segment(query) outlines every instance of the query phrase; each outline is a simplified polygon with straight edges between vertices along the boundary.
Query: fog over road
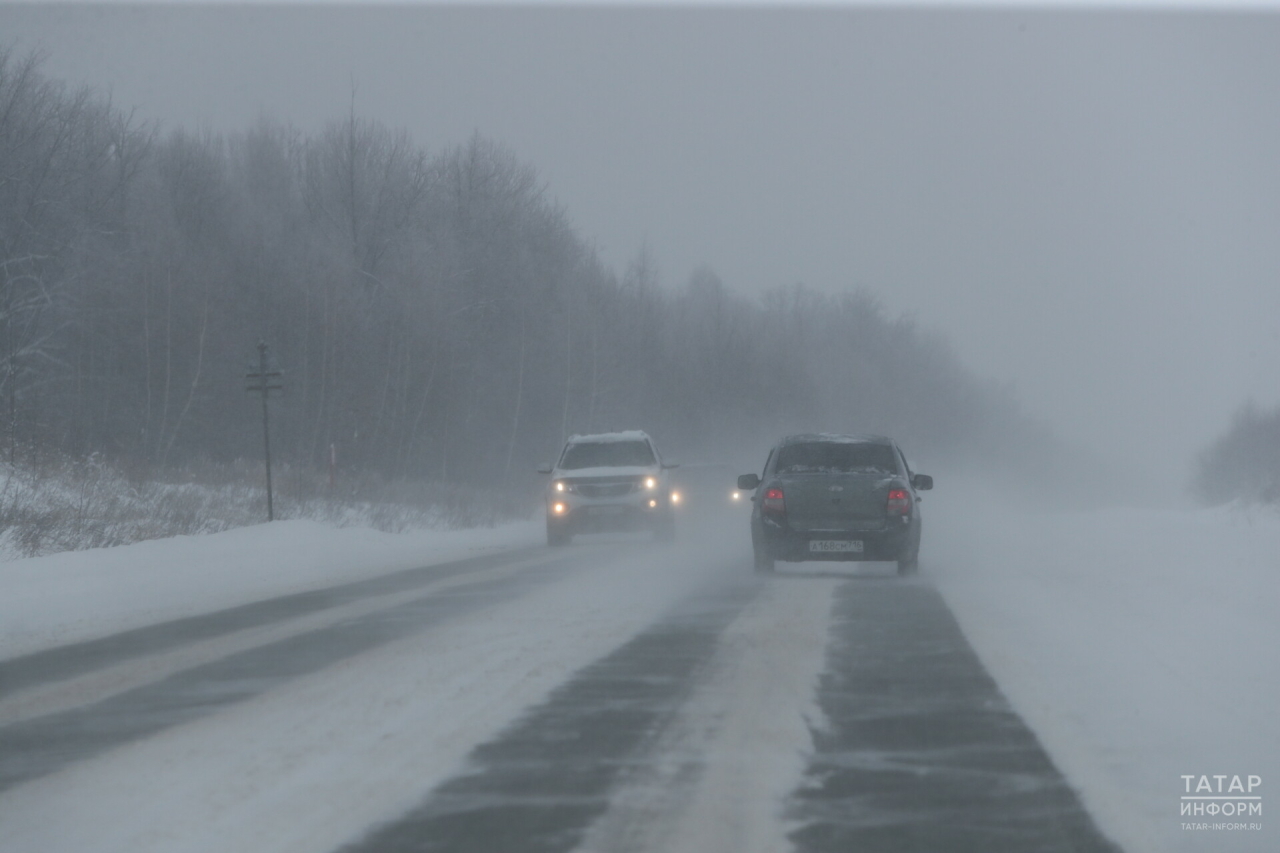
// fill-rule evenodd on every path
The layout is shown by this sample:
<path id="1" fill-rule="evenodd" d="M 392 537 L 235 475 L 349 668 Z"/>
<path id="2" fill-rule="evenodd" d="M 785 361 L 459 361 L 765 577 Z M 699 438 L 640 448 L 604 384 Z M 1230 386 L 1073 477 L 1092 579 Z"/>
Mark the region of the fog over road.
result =
<path id="1" fill-rule="evenodd" d="M 926 579 L 901 580 L 877 563 L 854 569 L 806 564 L 769 576 L 753 576 L 741 536 L 660 547 L 641 537 L 583 537 L 569 549 L 519 549 L 264 601 L 0 661 L 0 849 L 466 851 L 647 850 L 1112 850 L 1073 793 L 972 652 L 939 594 Z"/>

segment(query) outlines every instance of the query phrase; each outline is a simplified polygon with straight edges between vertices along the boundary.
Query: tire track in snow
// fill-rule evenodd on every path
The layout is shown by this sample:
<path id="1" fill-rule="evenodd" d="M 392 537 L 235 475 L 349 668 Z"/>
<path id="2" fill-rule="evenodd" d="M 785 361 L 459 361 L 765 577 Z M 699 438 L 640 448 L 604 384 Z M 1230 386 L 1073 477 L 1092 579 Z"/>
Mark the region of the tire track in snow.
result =
<path id="1" fill-rule="evenodd" d="M 790 835 L 799 853 L 972 851 L 976 853 L 1117 853 L 1118 848 L 1103 836 L 1033 734 L 1011 708 L 974 653 L 938 592 L 927 583 L 858 579 L 847 582 L 837 591 L 826 669 L 817 695 L 828 724 L 814 732 L 816 754 L 792 803 L 791 816 L 802 826 Z"/>
<path id="2" fill-rule="evenodd" d="M 0 792 L 113 748 L 204 716 L 252 698 L 284 682 L 317 671 L 345 659 L 448 620 L 456 619 L 521 594 L 585 564 L 589 551 L 537 565 L 512 577 L 472 584 L 414 599 L 410 602 L 295 635 L 212 661 L 92 704 L 0 727 Z"/>
<path id="3" fill-rule="evenodd" d="M 701 679 L 724 631 L 760 589 L 760 582 L 747 577 L 726 586 L 722 583 L 699 596 L 582 671 L 504 733 L 470 753 L 470 770 L 437 787 L 419 807 L 343 848 L 344 853 L 415 851 L 519 851 L 526 853 L 570 850 L 580 842 L 591 823 L 607 811 L 611 791 L 627 771 L 640 764 Z"/>
<path id="4" fill-rule="evenodd" d="M 538 565 L 559 560 L 563 555 L 543 554 L 530 560 L 503 563 L 493 568 L 474 568 L 461 572 L 447 571 L 438 579 L 424 583 L 408 591 L 358 597 L 349 604 L 336 603 L 330 607 L 303 615 L 282 618 L 265 625 L 224 633 L 207 640 L 194 640 L 174 646 L 165 646 L 153 653 L 127 659 L 78 676 L 37 685 L 0 699 L 0 728 L 14 723 L 87 705 L 207 663 L 340 622 L 414 601 L 426 594 L 437 594 L 445 590 L 505 577 Z"/>
<path id="5" fill-rule="evenodd" d="M 55 647 L 0 661 L 0 698 L 39 684 L 66 679 L 135 658 L 248 629 L 255 628 L 349 604 L 360 599 L 405 591 L 447 578 L 528 559 L 531 551 L 524 550 L 483 556 L 394 572 L 368 579 L 273 598 L 121 632 L 104 637 Z"/>

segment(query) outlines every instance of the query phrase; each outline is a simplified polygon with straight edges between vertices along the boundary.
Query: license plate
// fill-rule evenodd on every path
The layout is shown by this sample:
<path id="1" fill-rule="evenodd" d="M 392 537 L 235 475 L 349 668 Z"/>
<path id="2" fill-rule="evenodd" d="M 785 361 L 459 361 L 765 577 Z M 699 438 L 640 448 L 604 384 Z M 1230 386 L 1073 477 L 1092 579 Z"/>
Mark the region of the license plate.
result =
<path id="1" fill-rule="evenodd" d="M 626 507 L 618 505 L 604 505 L 602 506 L 588 506 L 587 511 L 588 515 L 598 515 L 602 516 L 609 515 L 617 515 L 625 512 Z"/>
<path id="2" fill-rule="evenodd" d="M 861 553 L 863 549 L 863 542 L 859 540 L 810 540 L 809 545 L 809 551 L 819 553 L 848 552 Z"/>

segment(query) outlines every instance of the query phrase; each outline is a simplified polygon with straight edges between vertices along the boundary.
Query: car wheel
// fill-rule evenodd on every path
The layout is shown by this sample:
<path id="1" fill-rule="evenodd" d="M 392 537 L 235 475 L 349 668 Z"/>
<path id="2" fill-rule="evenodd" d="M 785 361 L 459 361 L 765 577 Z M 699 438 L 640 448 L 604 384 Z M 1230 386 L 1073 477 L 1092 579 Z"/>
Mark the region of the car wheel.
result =
<path id="1" fill-rule="evenodd" d="M 910 558 L 897 560 L 897 573 L 901 576 L 908 576 L 918 574 L 918 554 L 913 554 Z"/>
<path id="2" fill-rule="evenodd" d="M 758 573 L 770 573 L 774 572 L 776 566 L 774 557 L 759 545 L 753 546 L 754 566 L 754 570 Z"/>
<path id="3" fill-rule="evenodd" d="M 547 542 L 548 546 L 553 547 L 559 547 L 566 546 L 571 542 L 573 534 L 568 530 L 566 525 L 548 522 L 546 526 Z"/>

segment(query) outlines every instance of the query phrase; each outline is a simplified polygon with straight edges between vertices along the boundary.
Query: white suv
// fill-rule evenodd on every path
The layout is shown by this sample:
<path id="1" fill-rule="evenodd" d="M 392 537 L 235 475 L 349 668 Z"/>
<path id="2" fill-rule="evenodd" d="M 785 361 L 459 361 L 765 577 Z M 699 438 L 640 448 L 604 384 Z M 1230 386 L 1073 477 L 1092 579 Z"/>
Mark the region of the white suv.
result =
<path id="1" fill-rule="evenodd" d="M 677 463 L 664 463 L 650 437 L 641 430 L 570 437 L 555 466 L 542 465 L 538 472 L 552 474 L 546 493 L 546 524 L 548 545 L 555 546 L 567 545 L 575 533 L 649 529 L 660 539 L 674 538 L 674 509 L 680 496 L 672 490 L 667 473 Z"/>

